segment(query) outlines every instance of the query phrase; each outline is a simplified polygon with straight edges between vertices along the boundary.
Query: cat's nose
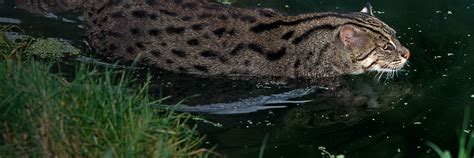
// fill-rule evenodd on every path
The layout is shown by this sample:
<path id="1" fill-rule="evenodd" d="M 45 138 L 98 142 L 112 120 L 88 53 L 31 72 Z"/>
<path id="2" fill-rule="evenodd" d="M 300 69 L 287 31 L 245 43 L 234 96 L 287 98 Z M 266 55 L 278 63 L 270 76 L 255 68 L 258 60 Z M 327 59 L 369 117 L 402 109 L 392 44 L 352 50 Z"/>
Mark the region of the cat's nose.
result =
<path id="1" fill-rule="evenodd" d="M 410 56 L 410 52 L 407 48 L 403 48 L 402 53 L 403 54 L 401 54 L 403 58 L 408 59 Z"/>

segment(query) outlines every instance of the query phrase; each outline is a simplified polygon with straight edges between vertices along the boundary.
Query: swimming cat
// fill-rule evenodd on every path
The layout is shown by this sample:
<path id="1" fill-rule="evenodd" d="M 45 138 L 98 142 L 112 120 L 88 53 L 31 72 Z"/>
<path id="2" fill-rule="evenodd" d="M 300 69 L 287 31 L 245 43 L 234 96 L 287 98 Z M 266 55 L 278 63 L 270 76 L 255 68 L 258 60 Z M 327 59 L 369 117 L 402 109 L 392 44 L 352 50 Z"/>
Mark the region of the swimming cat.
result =
<path id="1" fill-rule="evenodd" d="M 89 43 L 103 54 L 108 57 L 131 61 L 137 59 L 142 63 L 174 72 L 193 74 L 201 76 L 212 76 L 302 79 L 311 80 L 350 74 L 358 74 L 369 71 L 392 72 L 400 70 L 408 60 L 410 53 L 396 38 L 396 31 L 373 15 L 372 8 L 369 3 L 359 12 L 342 13 L 328 12 L 303 14 L 294 16 L 288 16 L 269 9 L 254 9 L 240 8 L 199 0 L 106 0 L 104 1 L 83 1 L 85 27 Z"/>

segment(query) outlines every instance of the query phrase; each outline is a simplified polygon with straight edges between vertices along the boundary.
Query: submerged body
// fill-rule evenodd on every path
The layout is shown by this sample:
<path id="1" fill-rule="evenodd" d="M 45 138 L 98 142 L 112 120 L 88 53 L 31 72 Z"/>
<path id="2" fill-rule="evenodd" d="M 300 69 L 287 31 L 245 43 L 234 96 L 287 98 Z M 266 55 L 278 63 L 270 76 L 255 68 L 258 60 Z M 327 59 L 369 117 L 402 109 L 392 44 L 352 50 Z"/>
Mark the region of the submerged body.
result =
<path id="1" fill-rule="evenodd" d="M 270 78 L 305 79 L 310 80 L 349 74 L 357 74 L 369 71 L 381 71 L 388 72 L 400 70 L 406 62 L 409 56 L 408 50 L 401 45 L 396 38 L 394 30 L 371 14 L 370 6 L 364 8 L 363 12 L 341 13 L 313 13 L 294 16 L 287 16 L 269 9 L 251 9 L 239 8 L 212 3 L 201 0 L 140 0 L 128 1 L 111 0 L 102 2 L 90 1 L 84 2 L 85 27 L 90 44 L 106 56 L 130 61 L 137 59 L 142 63 L 154 66 L 174 72 L 195 74 L 201 76 L 259 77 Z"/>

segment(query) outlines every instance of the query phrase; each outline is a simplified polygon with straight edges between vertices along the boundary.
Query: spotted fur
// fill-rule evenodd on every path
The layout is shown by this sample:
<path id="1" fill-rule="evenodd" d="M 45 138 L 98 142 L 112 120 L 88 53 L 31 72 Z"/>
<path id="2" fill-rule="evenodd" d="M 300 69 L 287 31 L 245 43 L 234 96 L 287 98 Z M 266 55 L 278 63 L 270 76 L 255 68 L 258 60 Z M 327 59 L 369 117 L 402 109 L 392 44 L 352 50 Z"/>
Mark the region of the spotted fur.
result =
<path id="1" fill-rule="evenodd" d="M 304 14 L 293 16 L 286 16 L 270 9 L 252 9 L 240 8 L 208 2 L 204 0 L 104 0 L 102 1 L 85 1 L 84 6 L 85 25 L 89 41 L 93 47 L 103 51 L 103 55 L 117 57 L 128 60 L 133 60 L 140 55 L 141 62 L 174 72 L 194 74 L 204 76 L 231 76 L 293 78 L 314 79 L 349 74 L 357 74 L 369 71 L 394 72 L 401 69 L 409 57 L 409 51 L 399 43 L 395 35 L 395 31 L 373 15 L 369 4 L 361 12 L 339 13 L 329 12 Z"/>

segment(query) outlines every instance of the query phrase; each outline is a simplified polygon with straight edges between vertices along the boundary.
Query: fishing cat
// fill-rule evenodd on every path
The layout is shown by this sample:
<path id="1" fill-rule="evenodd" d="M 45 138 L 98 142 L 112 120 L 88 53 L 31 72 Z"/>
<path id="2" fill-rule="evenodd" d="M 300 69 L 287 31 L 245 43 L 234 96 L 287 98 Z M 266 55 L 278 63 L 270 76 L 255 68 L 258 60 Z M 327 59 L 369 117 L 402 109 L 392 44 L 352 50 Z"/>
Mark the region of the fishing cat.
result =
<path id="1" fill-rule="evenodd" d="M 108 57 L 130 60 L 138 59 L 140 62 L 174 72 L 194 74 L 201 76 L 227 76 L 302 79 L 310 80 L 349 74 L 358 74 L 369 71 L 392 72 L 400 70 L 408 60 L 410 53 L 397 39 L 393 29 L 373 15 L 372 8 L 369 3 L 360 12 L 340 13 L 329 12 L 304 14 L 293 16 L 288 16 L 269 9 L 256 9 L 240 8 L 199 0 L 108 0 L 104 1 L 84 1 L 85 27 L 90 44 Z"/>

